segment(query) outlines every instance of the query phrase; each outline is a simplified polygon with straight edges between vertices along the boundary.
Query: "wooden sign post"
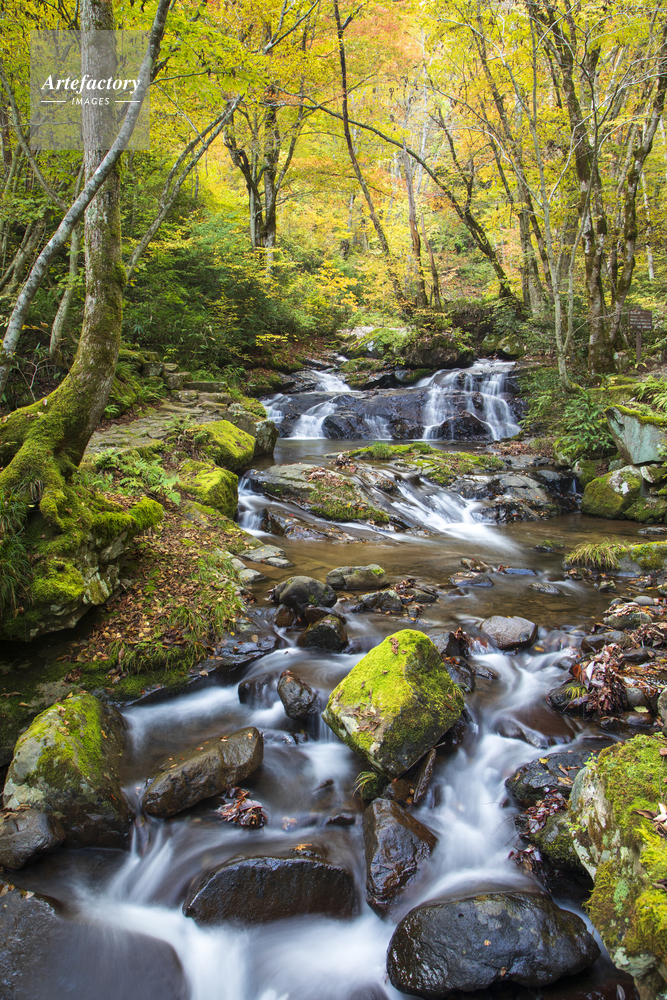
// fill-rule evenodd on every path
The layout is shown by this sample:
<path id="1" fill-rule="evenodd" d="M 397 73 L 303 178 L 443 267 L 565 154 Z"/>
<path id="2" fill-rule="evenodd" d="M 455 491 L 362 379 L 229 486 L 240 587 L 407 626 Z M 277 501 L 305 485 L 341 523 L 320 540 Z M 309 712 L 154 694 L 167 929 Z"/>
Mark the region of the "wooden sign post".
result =
<path id="1" fill-rule="evenodd" d="M 642 333 L 652 331 L 652 311 L 639 308 L 630 308 L 629 313 L 629 333 L 636 333 L 636 363 L 637 365 L 641 362 L 642 342 Z"/>

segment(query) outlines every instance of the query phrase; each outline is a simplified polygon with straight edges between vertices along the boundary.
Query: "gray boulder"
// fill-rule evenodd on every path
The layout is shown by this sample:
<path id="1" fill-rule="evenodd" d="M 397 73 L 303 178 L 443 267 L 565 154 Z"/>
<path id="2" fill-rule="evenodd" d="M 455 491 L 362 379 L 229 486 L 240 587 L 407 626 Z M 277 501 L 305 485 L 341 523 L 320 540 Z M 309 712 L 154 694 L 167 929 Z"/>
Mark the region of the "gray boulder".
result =
<path id="1" fill-rule="evenodd" d="M 317 914 L 338 918 L 351 918 L 357 910 L 356 890 L 353 875 L 342 866 L 331 864 L 319 857 L 305 856 L 286 857 L 249 857 L 232 859 L 196 878 L 188 890 L 183 908 L 185 915 L 194 918 L 198 924 L 213 925 L 230 921 L 243 924 L 259 924 L 300 915 Z"/>
<path id="2" fill-rule="evenodd" d="M 188 753 L 165 760 L 153 777 L 144 794 L 142 804 L 144 811 L 159 818 L 166 818 L 193 806 L 205 799 L 221 793 L 224 788 L 230 785 L 236 785 L 259 767 L 263 758 L 263 737 L 255 727 L 247 727 L 223 737 L 216 737 L 205 741 Z"/>
<path id="3" fill-rule="evenodd" d="M 565 797 L 569 797 L 573 781 L 578 773 L 592 755 L 592 750 L 558 752 L 529 762 L 517 769 L 505 783 L 508 790 L 517 803 L 524 808 L 534 805 L 550 791 L 557 791 Z"/>
<path id="4" fill-rule="evenodd" d="M 517 616 L 510 617 L 492 616 L 481 624 L 480 631 L 487 637 L 501 650 L 506 650 L 526 647 L 532 644 L 537 636 L 538 629 L 536 624 L 524 618 Z"/>
<path id="5" fill-rule="evenodd" d="M 298 721 L 306 721 L 311 717 L 318 714 L 320 707 L 319 695 L 305 682 L 296 676 L 289 670 L 285 670 L 279 678 L 277 690 L 287 716 Z"/>
<path id="6" fill-rule="evenodd" d="M 388 949 L 387 966 L 391 982 L 400 991 L 421 997 L 441 998 L 456 990 L 469 991 L 482 990 L 497 982 L 514 982 L 524 986 L 541 986 L 554 982 L 562 976 L 576 974 L 593 964 L 600 954 L 599 948 L 580 917 L 557 907 L 547 895 L 529 892 L 489 892 L 465 898 L 431 902 L 413 909 L 397 926 Z"/>
<path id="7" fill-rule="evenodd" d="M 36 717 L 26 731 L 18 739 L 4 788 L 4 808 L 15 811 L 24 805 L 53 815 L 65 830 L 65 847 L 81 847 L 91 845 L 103 847 L 121 847 L 125 845 L 129 831 L 131 815 L 121 789 L 119 766 L 125 743 L 125 726 L 121 714 L 89 694 L 81 693 L 54 705 Z"/>
<path id="8" fill-rule="evenodd" d="M 16 870 L 21 868 L 30 860 L 58 847 L 65 840 L 65 832 L 57 817 L 33 808 L 27 807 L 16 811 L 4 810 L 0 813 L 0 865 L 7 869 Z"/>
<path id="9" fill-rule="evenodd" d="M 365 809 L 363 821 L 367 876 L 366 881 L 366 898 L 369 905 L 376 913 L 383 915 L 387 914 L 399 893 L 418 876 L 421 867 L 430 855 L 437 842 L 435 835 L 396 802 L 385 798 L 377 798 Z"/>
<path id="10" fill-rule="evenodd" d="M 337 652 L 341 651 L 347 645 L 348 637 L 344 624 L 338 616 L 328 615 L 308 626 L 305 631 L 300 634 L 296 644 L 303 648 L 319 648 Z"/>
<path id="11" fill-rule="evenodd" d="M 382 591 L 366 593 L 361 596 L 357 605 L 350 609 L 352 613 L 361 613 L 375 610 L 395 612 L 399 612 L 403 610 L 403 603 L 401 598 L 396 591 L 391 589 Z"/>
<path id="12" fill-rule="evenodd" d="M 295 576 L 278 584 L 274 590 L 273 602 L 285 605 L 303 614 L 307 606 L 320 606 L 331 607 L 336 603 L 337 599 L 335 592 L 328 584 L 324 584 L 317 580 L 306 576 Z"/>
<path id="13" fill-rule="evenodd" d="M 627 407 L 611 407 L 606 412 L 609 427 L 621 457 L 629 464 L 640 466 L 649 463 L 656 463 L 663 460 L 662 450 L 667 442 L 667 421 L 659 416 L 649 417 L 643 413 L 634 413 Z"/>
<path id="14" fill-rule="evenodd" d="M 326 577 L 327 584 L 338 590 L 343 589 L 349 591 L 379 589 L 388 583 L 385 571 L 377 564 L 370 564 L 366 566 L 344 566 L 331 570 Z"/>

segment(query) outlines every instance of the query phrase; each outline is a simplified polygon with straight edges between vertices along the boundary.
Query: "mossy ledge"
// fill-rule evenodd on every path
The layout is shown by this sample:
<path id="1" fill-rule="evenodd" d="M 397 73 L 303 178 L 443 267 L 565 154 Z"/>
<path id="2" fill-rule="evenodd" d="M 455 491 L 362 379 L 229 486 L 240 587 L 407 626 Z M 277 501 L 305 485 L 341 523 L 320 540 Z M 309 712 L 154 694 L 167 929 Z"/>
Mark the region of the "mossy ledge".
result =
<path id="1" fill-rule="evenodd" d="M 667 982 L 667 892 L 659 885 L 667 876 L 667 840 L 657 832 L 652 820 L 641 813 L 656 814 L 665 796 L 665 780 L 667 776 L 667 757 L 661 753 L 667 746 L 667 739 L 661 735 L 635 737 L 625 743 L 606 748 L 579 773 L 572 791 L 569 814 L 574 846 L 581 860 L 596 882 L 588 906 L 589 913 L 615 964 L 635 977 L 642 1000 L 649 1000 L 665 989 Z"/>
<path id="2" fill-rule="evenodd" d="M 383 442 L 378 442 L 371 446 L 352 450 L 346 454 L 351 458 L 373 461 L 383 460 L 406 463 L 419 470 L 424 477 L 441 486 L 447 486 L 462 476 L 501 471 L 507 467 L 505 461 L 497 456 L 489 454 L 478 454 L 467 452 L 452 452 L 440 450 L 424 443 L 418 443 L 403 445 L 393 445 Z"/>

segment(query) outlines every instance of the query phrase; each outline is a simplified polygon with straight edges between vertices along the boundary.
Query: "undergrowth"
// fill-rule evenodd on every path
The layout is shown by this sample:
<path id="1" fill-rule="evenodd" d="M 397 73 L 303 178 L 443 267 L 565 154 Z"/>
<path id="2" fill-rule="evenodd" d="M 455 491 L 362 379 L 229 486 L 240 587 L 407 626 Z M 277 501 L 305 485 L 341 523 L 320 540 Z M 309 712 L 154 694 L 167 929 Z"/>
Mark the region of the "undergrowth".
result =
<path id="1" fill-rule="evenodd" d="M 605 538 L 599 542 L 593 543 L 584 543 L 578 546 L 566 556 L 565 563 L 569 566 L 587 566 L 604 570 L 617 569 L 619 565 L 618 550 L 623 547 L 617 542 L 609 538 Z"/>
<path id="2" fill-rule="evenodd" d="M 25 527 L 29 506 L 27 498 L 20 493 L 4 494 L 0 492 L 0 614 L 10 611 L 15 612 L 18 608 L 32 576 L 32 571 L 25 540 Z"/>

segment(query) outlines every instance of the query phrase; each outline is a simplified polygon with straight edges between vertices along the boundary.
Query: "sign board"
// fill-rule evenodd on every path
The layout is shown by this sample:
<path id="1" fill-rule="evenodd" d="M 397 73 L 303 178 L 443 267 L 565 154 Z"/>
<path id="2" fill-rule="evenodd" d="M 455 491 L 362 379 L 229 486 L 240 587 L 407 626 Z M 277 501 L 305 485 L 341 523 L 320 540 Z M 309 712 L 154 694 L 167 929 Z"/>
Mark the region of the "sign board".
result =
<path id="1" fill-rule="evenodd" d="M 629 333 L 636 333 L 636 363 L 638 366 L 641 360 L 642 342 L 642 335 L 643 333 L 652 331 L 652 311 L 639 308 L 629 308 Z"/>

